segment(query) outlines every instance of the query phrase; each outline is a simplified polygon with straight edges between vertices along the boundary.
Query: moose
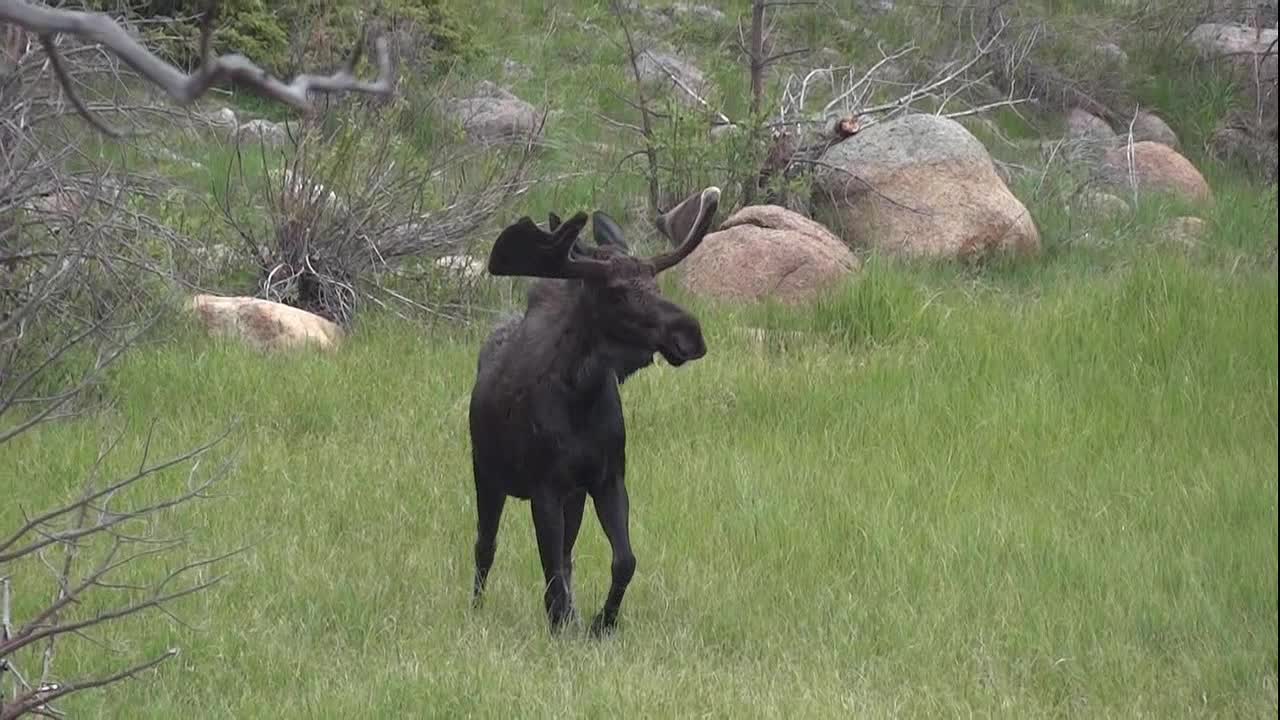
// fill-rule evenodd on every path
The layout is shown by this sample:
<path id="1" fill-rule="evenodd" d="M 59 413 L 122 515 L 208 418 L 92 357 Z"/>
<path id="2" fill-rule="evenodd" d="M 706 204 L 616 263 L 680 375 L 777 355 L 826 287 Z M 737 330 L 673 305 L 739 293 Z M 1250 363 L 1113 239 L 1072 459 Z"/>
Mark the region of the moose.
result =
<path id="1" fill-rule="evenodd" d="M 582 211 L 563 222 L 552 212 L 545 231 L 526 215 L 499 233 L 486 265 L 491 275 L 539 278 L 528 291 L 525 313 L 495 327 L 480 349 L 469 409 L 469 427 L 477 508 L 473 608 L 479 608 L 495 555 L 500 519 L 508 496 L 529 501 L 544 578 L 544 607 L 554 635 L 576 614 L 571 590 L 572 556 L 588 494 L 612 550 L 611 583 L 605 603 L 589 627 L 593 637 L 614 631 L 624 594 L 637 567 L 628 528 L 629 501 L 625 483 L 625 427 L 619 387 L 633 373 L 651 364 L 657 352 L 674 368 L 704 356 L 707 350 L 698 319 L 661 295 L 655 276 L 684 260 L 710 231 L 721 190 L 711 187 L 691 195 L 656 220 L 657 227 L 677 247 L 648 259 L 633 257 L 618 223 L 600 210 L 592 214 L 594 248 L 578 239 L 589 217 Z"/>

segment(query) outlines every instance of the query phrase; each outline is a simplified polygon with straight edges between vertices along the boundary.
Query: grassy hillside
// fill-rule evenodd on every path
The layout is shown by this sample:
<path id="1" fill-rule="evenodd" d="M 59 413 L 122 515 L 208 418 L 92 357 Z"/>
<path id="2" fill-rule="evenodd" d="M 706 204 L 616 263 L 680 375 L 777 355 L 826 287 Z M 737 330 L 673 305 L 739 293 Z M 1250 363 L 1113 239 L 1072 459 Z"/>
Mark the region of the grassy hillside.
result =
<path id="1" fill-rule="evenodd" d="M 969 268 L 867 257 L 864 268 L 807 306 L 729 306 L 687 296 L 667 277 L 667 293 L 700 315 L 710 354 L 679 370 L 659 363 L 625 384 L 632 538 L 639 565 L 615 638 L 593 642 L 579 626 L 556 640 L 545 632 L 540 566 L 527 504 L 508 504 L 484 609 L 469 609 L 475 508 L 466 427 L 467 400 L 486 323 L 425 328 L 369 312 L 337 354 L 262 356 L 171 318 L 108 373 L 93 414 L 40 427 L 0 446 L 0 537 L 29 513 L 74 496 L 107 443 L 120 440 L 99 466 L 102 477 L 127 476 L 143 459 L 173 456 L 232 429 L 194 476 L 231 462 L 214 498 L 154 519 L 159 533 L 190 532 L 190 558 L 247 548 L 223 564 L 225 581 L 174 606 L 188 626 L 158 615 L 130 619 L 96 635 L 126 656 L 84 639 L 64 643 L 57 660 L 68 678 L 179 647 L 182 655 L 151 675 L 63 703 L 71 715 L 130 718 L 423 717 L 1274 717 L 1277 710 L 1279 390 L 1276 190 L 1207 160 L 1202 142 L 1227 99 L 1219 77 L 1179 72 L 1162 44 L 1134 35 L 1132 93 L 1169 120 L 1216 192 L 1211 208 L 1153 199 L 1125 219 L 1105 220 L 1067 212 L 1052 177 L 1011 184 L 1037 220 L 1046 251 L 1032 262 Z M 628 118 L 621 33 L 603 2 L 454 5 L 474 52 L 451 72 L 458 83 L 493 77 L 533 103 L 557 110 L 537 169 L 551 178 L 517 199 L 506 215 L 603 207 L 643 234 L 644 183 L 633 167 L 616 168 L 634 140 L 598 117 Z M 719 3 L 728 18 L 718 26 L 677 18 L 661 35 L 697 61 L 716 89 L 712 101 L 734 119 L 746 112 L 747 74 L 733 48 L 733 22 L 750 3 Z M 912 39 L 933 48 L 954 30 L 928 8 L 904 3 L 896 14 L 858 14 L 861 3 L 837 3 L 842 14 L 889 45 Z M 875 44 L 805 5 L 780 16 L 778 37 L 866 62 Z M 609 546 L 589 510 L 574 562 L 575 599 L 587 619 L 600 606 L 608 584 Z M 203 166 L 123 155 L 214 196 L 234 151 L 196 141 L 179 149 Z M 32 562 L 12 567 L 15 618 L 27 617 L 53 589 L 46 566 Z M 1084 18 L 1106 31 L 1119 2 L 1045 3 L 1046 18 Z M 993 123 L 1010 140 L 1054 133 L 1052 115 L 1001 113 Z M 1163 223 L 1190 212 L 1206 219 L 1206 235 L 1192 248 L 1168 240 Z M 713 182 L 733 148 L 689 155 L 688 182 Z M 172 214 L 214 240 L 222 233 L 211 210 L 177 202 Z M 137 503 L 171 494 L 189 481 L 182 466 L 132 496 Z M 177 557 L 133 570 L 137 582 L 177 564 Z M 985 137 L 1010 162 L 1028 152 Z"/>

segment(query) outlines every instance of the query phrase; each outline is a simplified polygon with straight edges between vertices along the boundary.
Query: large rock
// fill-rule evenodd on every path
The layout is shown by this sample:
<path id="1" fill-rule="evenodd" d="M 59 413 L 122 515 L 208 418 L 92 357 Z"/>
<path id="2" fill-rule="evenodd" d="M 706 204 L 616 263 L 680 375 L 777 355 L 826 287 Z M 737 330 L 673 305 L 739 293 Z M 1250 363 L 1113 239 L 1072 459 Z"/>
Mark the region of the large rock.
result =
<path id="1" fill-rule="evenodd" d="M 310 346 L 325 350 L 336 349 L 343 336 L 341 328 L 331 321 L 292 306 L 252 297 L 230 297 L 203 294 L 194 296 L 188 306 L 209 334 L 237 338 L 257 350 L 274 351 Z"/>
<path id="2" fill-rule="evenodd" d="M 682 285 L 692 293 L 721 299 L 754 301 L 768 297 L 791 303 L 804 301 L 860 266 L 857 259 L 839 239 L 820 224 L 784 208 L 773 205 L 746 206 L 733 214 L 714 232 L 707 235 L 699 246 L 683 263 Z"/>
<path id="3" fill-rule="evenodd" d="M 1211 189 L 1204 178 L 1191 162 L 1167 145 L 1149 141 L 1135 143 L 1132 147 L 1133 162 L 1133 175 L 1139 191 L 1170 193 L 1182 199 L 1197 202 L 1209 202 L 1213 200 Z M 1106 153 L 1103 168 L 1103 177 L 1109 184 L 1119 187 L 1130 187 L 1130 166 L 1128 146 L 1112 149 Z"/>
<path id="4" fill-rule="evenodd" d="M 815 173 L 815 207 L 832 215 L 830 226 L 852 245 L 867 246 L 907 256 L 976 258 L 993 253 L 1029 254 L 1039 252 L 1040 235 L 1026 208 L 1001 181 L 984 146 L 956 121 L 932 115 L 914 114 L 872 126 L 826 150 Z"/>
<path id="5" fill-rule="evenodd" d="M 469 97 L 452 99 L 444 106 L 447 116 L 462 126 L 470 141 L 485 145 L 527 140 L 536 136 L 540 131 L 541 114 L 528 102 L 488 81 L 479 84 L 476 94 Z"/>

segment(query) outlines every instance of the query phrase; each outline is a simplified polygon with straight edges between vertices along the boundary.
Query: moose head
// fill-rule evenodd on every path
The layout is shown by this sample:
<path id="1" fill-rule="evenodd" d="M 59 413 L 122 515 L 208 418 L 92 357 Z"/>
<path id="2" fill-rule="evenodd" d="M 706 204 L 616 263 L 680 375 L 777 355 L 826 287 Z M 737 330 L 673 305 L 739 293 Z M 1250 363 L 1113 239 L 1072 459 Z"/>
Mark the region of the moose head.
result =
<path id="1" fill-rule="evenodd" d="M 622 230 L 610 216 L 597 210 L 591 217 L 595 247 L 584 244 L 578 238 L 589 217 L 584 211 L 563 222 L 554 213 L 549 216 L 548 230 L 544 230 L 526 216 L 502 231 L 495 243 L 488 262 L 489 273 L 499 276 L 521 276 L 580 281 L 584 304 L 588 311 L 586 320 L 595 337 L 626 365 L 650 362 L 655 351 L 675 367 L 704 356 L 706 348 L 699 323 L 689 312 L 661 296 L 656 275 L 680 263 L 695 249 L 712 226 L 721 190 L 712 186 L 691 197 L 658 219 L 657 226 L 678 245 L 674 250 L 645 259 L 632 256 Z"/>

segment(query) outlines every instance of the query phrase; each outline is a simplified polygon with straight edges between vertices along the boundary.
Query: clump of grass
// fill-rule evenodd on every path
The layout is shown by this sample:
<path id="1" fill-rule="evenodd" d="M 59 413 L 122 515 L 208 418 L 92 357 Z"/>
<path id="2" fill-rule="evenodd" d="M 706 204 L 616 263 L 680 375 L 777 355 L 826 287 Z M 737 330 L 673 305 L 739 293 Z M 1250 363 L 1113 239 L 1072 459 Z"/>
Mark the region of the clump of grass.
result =
<path id="1" fill-rule="evenodd" d="M 799 332 L 846 349 L 862 346 L 872 347 L 892 343 L 907 337 L 927 338 L 936 319 L 929 312 L 933 298 L 917 281 L 910 268 L 885 256 L 872 255 L 855 276 L 818 294 L 811 303 L 788 305 L 769 299 L 743 310 L 734 322 L 739 324 L 760 329 L 766 333 Z"/>

